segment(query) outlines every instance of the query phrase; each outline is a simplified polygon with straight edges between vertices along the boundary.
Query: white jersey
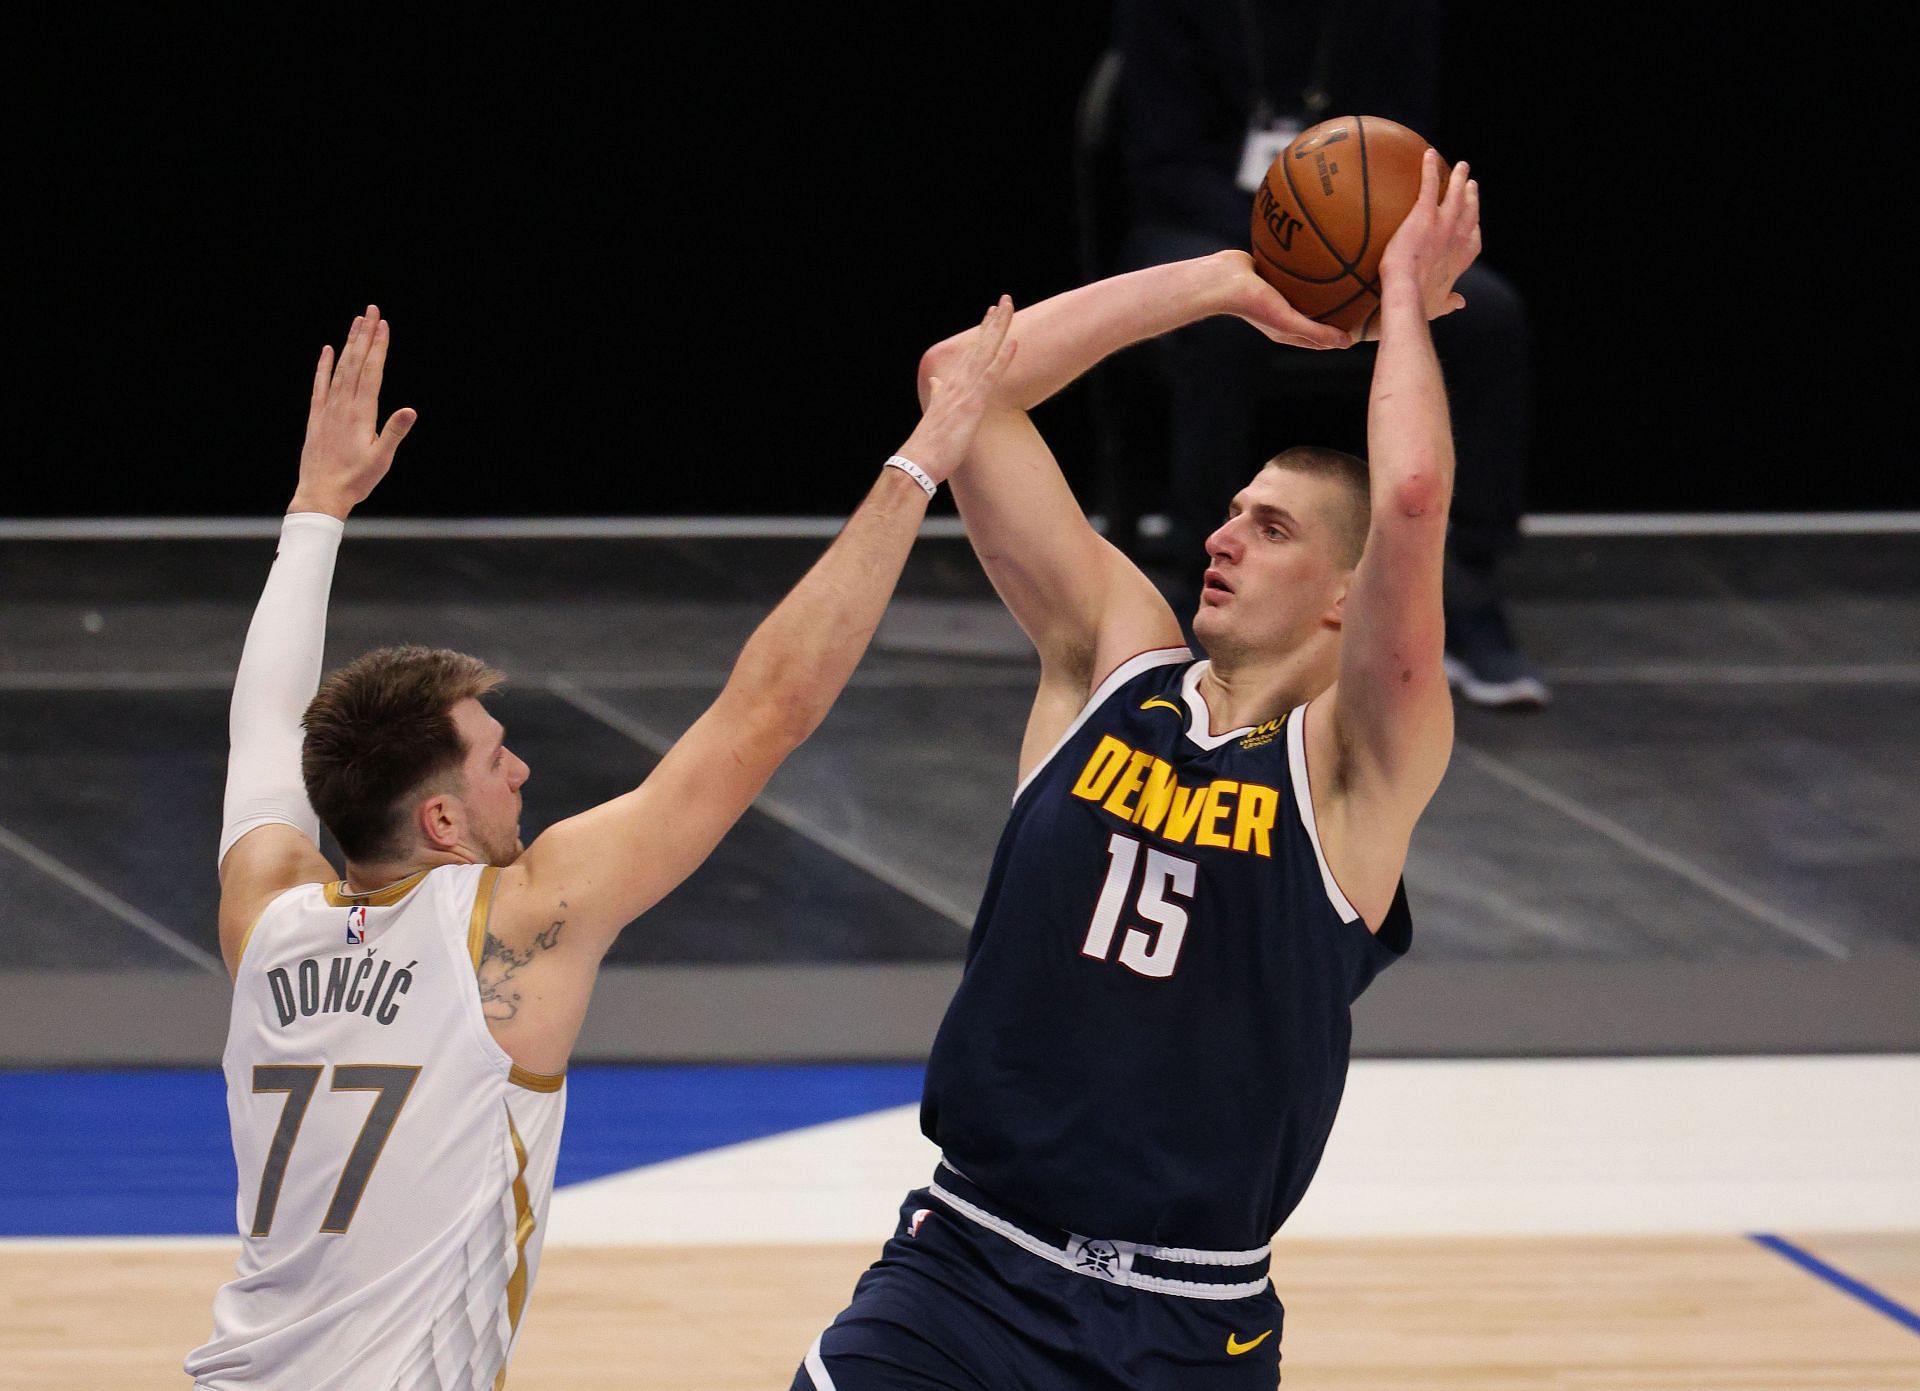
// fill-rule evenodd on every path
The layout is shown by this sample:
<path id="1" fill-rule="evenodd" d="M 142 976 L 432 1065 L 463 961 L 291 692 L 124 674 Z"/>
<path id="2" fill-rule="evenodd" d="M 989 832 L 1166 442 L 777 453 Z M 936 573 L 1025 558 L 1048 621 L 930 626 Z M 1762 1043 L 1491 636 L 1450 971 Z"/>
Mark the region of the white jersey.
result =
<path id="1" fill-rule="evenodd" d="M 464 864 L 425 871 L 378 891 L 351 896 L 340 884 L 300 886 L 273 900 L 242 947 L 224 1063 L 238 1182 L 237 1221 L 243 1244 L 236 1277 L 215 1297 L 213 1337 L 187 1357 L 184 1370 L 206 1391 L 270 1388 L 355 1391 L 487 1391 L 501 1385 L 538 1264 L 565 1107 L 564 1080 L 518 1069 L 490 1035 L 479 1000 L 476 967 L 498 869 Z"/>

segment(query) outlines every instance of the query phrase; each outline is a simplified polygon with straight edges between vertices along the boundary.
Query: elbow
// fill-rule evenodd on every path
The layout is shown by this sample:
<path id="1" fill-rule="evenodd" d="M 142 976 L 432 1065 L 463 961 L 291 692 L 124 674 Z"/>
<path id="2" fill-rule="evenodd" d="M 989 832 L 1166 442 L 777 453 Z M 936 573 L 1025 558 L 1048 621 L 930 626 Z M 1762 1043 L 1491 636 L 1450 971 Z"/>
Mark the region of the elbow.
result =
<path id="1" fill-rule="evenodd" d="M 1423 461 L 1417 465 L 1401 472 L 1392 482 L 1387 500 L 1395 519 L 1416 522 L 1428 520 L 1444 526 L 1450 501 L 1451 485 L 1450 471 L 1444 469 L 1435 461 Z"/>
<path id="2" fill-rule="evenodd" d="M 952 336 L 927 348 L 920 358 L 917 375 L 917 388 L 920 404 L 924 409 L 930 397 L 932 377 L 950 375 L 953 366 L 963 351 L 972 331 Z"/>
<path id="3" fill-rule="evenodd" d="M 829 711 L 831 704 L 820 699 L 817 692 L 802 687 L 780 684 L 769 688 L 759 696 L 741 718 L 740 727 L 751 742 L 782 758 L 800 746 L 817 730 Z"/>

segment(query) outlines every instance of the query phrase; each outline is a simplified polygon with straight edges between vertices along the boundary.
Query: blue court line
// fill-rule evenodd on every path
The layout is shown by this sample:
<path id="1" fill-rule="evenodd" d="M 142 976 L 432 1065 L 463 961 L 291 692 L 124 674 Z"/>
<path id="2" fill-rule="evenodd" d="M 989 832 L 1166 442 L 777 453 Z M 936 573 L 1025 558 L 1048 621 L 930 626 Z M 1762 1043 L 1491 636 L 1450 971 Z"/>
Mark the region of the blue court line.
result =
<path id="1" fill-rule="evenodd" d="M 1750 1235 L 1752 1240 L 1782 1256 L 1897 1322 L 1916 1334 L 1920 1334 L 1920 1315 L 1869 1286 L 1828 1265 L 1810 1253 L 1775 1235 L 1758 1233 Z"/>

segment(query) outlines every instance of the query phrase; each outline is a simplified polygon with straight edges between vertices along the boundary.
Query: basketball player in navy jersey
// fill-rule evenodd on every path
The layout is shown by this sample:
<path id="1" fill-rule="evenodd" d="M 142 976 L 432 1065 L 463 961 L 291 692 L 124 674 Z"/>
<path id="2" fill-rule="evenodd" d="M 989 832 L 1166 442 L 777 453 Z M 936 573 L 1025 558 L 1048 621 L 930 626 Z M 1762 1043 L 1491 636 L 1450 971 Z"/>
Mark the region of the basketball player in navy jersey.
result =
<path id="1" fill-rule="evenodd" d="M 1012 329 L 1020 351 L 953 482 L 972 543 L 996 587 L 1039 651 L 1042 675 L 1020 753 L 1020 780 L 969 944 L 966 972 L 931 1051 L 921 1122 L 944 1155 L 931 1184 L 909 1195 L 896 1236 L 804 1359 L 798 1390 L 1274 1387 L 1284 1311 L 1268 1280 L 1269 1240 L 1305 1192 L 1331 1128 L 1347 1072 L 1351 1001 L 1410 944 L 1402 874 L 1411 832 L 1449 761 L 1453 717 L 1443 665 L 1442 558 L 1454 461 L 1446 398 L 1427 323 L 1462 304 L 1452 285 L 1480 250 L 1478 190 L 1459 165 L 1441 197 L 1441 164 L 1426 152 L 1419 201 L 1383 254 L 1381 338 L 1368 415 L 1371 464 L 1329 450 L 1288 449 L 1246 483 L 1213 536 L 1194 631 L 1211 660 L 1194 660 L 1157 589 L 1088 526 L 1026 412 L 1121 347 L 1213 314 L 1236 314 L 1279 342 L 1339 348 L 1348 336 L 1302 319 L 1235 253 L 1151 268 L 1078 289 L 1019 312 Z M 929 350 L 922 382 L 968 348 L 965 334 Z"/>

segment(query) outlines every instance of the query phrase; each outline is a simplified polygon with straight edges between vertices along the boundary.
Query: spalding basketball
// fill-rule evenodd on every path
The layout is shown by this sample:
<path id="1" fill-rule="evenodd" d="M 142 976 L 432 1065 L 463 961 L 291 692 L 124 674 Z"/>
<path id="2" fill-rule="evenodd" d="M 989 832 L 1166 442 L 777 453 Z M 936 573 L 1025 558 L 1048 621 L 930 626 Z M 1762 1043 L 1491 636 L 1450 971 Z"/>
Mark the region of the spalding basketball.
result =
<path id="1" fill-rule="evenodd" d="M 1301 313 L 1320 322 L 1374 337 L 1379 303 L 1378 268 L 1383 249 L 1417 200 L 1426 139 L 1404 126 L 1381 117 L 1343 116 L 1322 122 L 1298 134 L 1272 163 L 1255 197 L 1252 221 L 1252 256 L 1257 272 Z"/>

